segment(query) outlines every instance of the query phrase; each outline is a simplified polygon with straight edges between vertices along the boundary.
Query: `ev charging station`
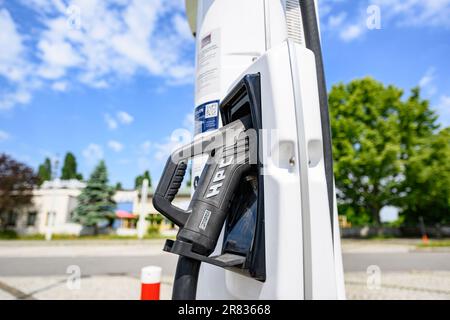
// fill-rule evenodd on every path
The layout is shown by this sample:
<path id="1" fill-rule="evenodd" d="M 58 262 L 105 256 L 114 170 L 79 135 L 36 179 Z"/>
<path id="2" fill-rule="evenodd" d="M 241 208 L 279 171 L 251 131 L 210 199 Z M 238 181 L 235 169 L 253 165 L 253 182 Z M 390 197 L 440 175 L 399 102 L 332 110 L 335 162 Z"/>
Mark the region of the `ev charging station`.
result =
<path id="1" fill-rule="evenodd" d="M 195 141 L 174 152 L 168 160 L 153 200 L 155 208 L 180 228 L 175 241 L 167 240 L 164 250 L 180 255 L 174 283 L 173 299 L 189 300 L 196 299 L 345 299 L 344 280 L 333 172 L 327 97 L 321 50 L 317 0 L 186 0 L 187 14 L 196 43 Z M 190 160 L 193 160 L 193 197 L 188 209 L 183 210 L 171 204 L 181 185 Z"/>

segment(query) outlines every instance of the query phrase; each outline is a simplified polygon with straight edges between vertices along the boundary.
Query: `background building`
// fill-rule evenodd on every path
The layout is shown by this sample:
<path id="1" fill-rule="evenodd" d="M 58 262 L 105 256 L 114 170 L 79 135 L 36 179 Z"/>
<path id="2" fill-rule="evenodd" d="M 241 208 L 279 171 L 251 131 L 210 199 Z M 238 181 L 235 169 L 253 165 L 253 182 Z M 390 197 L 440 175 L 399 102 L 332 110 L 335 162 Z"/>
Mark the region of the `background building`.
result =
<path id="1" fill-rule="evenodd" d="M 72 221 L 72 214 L 77 205 L 77 198 L 86 184 L 76 180 L 55 180 L 45 182 L 40 188 L 33 191 L 32 205 L 26 209 L 19 212 L 8 213 L 7 220 L 8 229 L 14 230 L 20 235 L 44 234 L 51 222 L 54 235 L 55 234 L 80 235 L 89 234 L 92 230 Z M 118 190 L 114 196 L 114 200 L 117 204 L 117 217 L 112 229 L 116 234 L 126 236 L 137 235 L 136 222 L 142 209 L 142 202 L 140 198 L 140 193 L 136 190 Z M 187 209 L 190 199 L 190 190 L 186 189 L 180 191 L 177 197 L 174 201 L 174 205 Z M 160 215 L 152 205 L 153 190 L 150 188 L 145 207 L 146 215 Z M 173 229 L 172 225 L 164 219 L 161 225 L 162 230 Z M 146 229 L 148 226 L 149 221 L 146 221 Z"/>

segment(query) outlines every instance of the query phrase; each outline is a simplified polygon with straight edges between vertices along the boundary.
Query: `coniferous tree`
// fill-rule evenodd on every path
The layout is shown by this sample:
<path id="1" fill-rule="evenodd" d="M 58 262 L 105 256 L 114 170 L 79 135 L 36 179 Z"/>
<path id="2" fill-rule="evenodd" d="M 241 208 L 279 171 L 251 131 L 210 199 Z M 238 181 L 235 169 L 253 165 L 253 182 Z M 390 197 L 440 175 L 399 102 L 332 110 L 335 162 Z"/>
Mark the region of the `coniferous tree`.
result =
<path id="1" fill-rule="evenodd" d="M 152 185 L 152 181 L 151 176 L 148 170 L 146 170 L 143 175 L 137 176 L 135 180 L 135 187 L 136 189 L 140 189 L 142 186 L 142 182 L 143 184 L 144 179 L 147 179 L 149 183 L 149 187 L 153 186 Z"/>
<path id="2" fill-rule="evenodd" d="M 70 152 L 68 152 L 65 157 L 64 162 L 64 166 L 63 164 L 61 179 L 64 180 L 69 180 L 73 179 L 82 180 L 82 175 L 78 173 L 77 172 L 77 162 L 75 156 Z"/>
<path id="3" fill-rule="evenodd" d="M 108 221 L 110 225 L 111 225 L 115 217 L 115 210 L 116 204 L 113 199 L 114 189 L 108 185 L 108 175 L 106 166 L 103 160 L 95 169 L 87 182 L 87 185 L 78 198 L 78 205 L 75 210 L 73 220 L 85 226 L 92 226 L 94 229 L 94 234 L 98 235 L 98 226 L 101 221 Z"/>
<path id="4" fill-rule="evenodd" d="M 38 169 L 38 184 L 41 185 L 46 181 L 50 181 L 52 177 L 52 169 L 51 160 L 48 158 L 46 158 L 43 164 L 40 165 Z"/>

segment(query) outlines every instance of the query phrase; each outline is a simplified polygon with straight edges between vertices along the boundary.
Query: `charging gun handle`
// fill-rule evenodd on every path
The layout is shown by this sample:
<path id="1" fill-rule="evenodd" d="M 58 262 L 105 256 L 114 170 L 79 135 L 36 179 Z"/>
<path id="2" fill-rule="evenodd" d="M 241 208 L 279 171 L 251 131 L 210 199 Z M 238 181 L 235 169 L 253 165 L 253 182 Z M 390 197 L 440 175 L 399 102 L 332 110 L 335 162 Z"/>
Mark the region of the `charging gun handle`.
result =
<path id="1" fill-rule="evenodd" d="M 248 116 L 227 125 L 212 133 L 205 137 L 199 138 L 175 151 L 167 161 L 164 171 L 153 198 L 153 204 L 156 210 L 178 226 L 183 228 L 192 210 L 184 210 L 172 205 L 172 203 L 182 184 L 187 168 L 188 160 L 194 157 L 202 154 L 209 148 L 223 148 L 224 138 L 225 133 L 229 130 L 241 133 L 250 126 L 251 120 Z"/>
<path id="2" fill-rule="evenodd" d="M 178 162 L 174 163 L 171 156 L 167 162 L 164 171 L 153 198 L 153 204 L 156 210 L 164 214 L 167 218 L 178 226 L 183 227 L 189 215 L 189 211 L 184 210 L 172 205 L 172 202 L 179 190 L 182 184 L 187 168 L 187 160 L 181 160 Z"/>

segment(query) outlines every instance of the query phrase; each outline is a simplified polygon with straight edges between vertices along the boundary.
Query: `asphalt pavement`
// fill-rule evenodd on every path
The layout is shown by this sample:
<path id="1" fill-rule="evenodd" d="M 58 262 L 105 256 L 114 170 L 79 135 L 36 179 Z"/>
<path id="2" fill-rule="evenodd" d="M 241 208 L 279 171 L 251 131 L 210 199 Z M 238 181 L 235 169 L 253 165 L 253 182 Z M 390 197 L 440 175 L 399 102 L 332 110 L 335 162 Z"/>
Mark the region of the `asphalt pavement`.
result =
<path id="1" fill-rule="evenodd" d="M 163 241 L 154 241 L 104 242 L 92 241 L 38 242 L 0 241 L 0 299 L 138 299 L 140 287 L 139 273 L 143 266 L 156 265 L 163 267 L 162 298 L 169 299 L 177 260 L 176 256 L 162 251 Z M 347 295 L 348 299 L 450 299 L 450 249 L 428 250 L 418 249 L 415 241 L 343 241 L 343 258 Z M 69 290 L 67 286 L 68 276 L 68 267 L 73 265 L 80 267 L 83 286 L 82 290 Z M 382 273 L 382 283 L 379 289 L 369 288 L 367 282 L 367 267 L 376 265 Z"/>
<path id="2" fill-rule="evenodd" d="M 150 265 L 157 265 L 163 268 L 164 274 L 173 275 L 175 271 L 177 256 L 165 253 L 159 255 L 139 256 L 120 256 L 82 257 L 47 257 L 43 258 L 33 257 L 0 257 L 0 276 L 36 276 L 65 275 L 67 271 L 68 266 L 75 265 L 79 266 L 83 275 L 127 275 L 138 276 L 141 268 Z M 408 253 L 343 253 L 344 270 L 347 272 L 365 272 L 369 266 L 374 265 L 378 266 L 383 272 L 398 271 L 439 271 L 443 270 L 450 271 L 450 253 L 432 252 L 412 252 Z"/>

